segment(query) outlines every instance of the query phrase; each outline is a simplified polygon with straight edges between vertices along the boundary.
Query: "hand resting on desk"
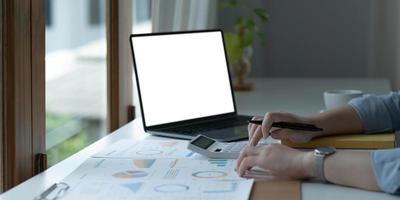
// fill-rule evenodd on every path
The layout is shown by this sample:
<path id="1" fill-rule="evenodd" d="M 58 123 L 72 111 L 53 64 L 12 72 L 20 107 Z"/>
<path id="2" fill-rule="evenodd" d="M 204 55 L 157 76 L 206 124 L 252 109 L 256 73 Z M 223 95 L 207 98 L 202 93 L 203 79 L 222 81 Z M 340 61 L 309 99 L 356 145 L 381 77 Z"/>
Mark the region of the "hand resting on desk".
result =
<path id="1" fill-rule="evenodd" d="M 268 113 L 263 117 L 255 117 L 255 119 L 263 119 L 262 125 L 249 124 L 248 128 L 249 134 L 249 146 L 243 150 L 238 160 L 236 168 L 237 172 L 241 176 L 245 175 L 248 170 L 255 166 L 268 170 L 275 176 L 284 176 L 299 179 L 306 179 L 315 177 L 313 169 L 315 157 L 312 151 L 307 152 L 301 151 L 279 144 L 275 144 L 267 146 L 254 146 L 259 142 L 261 138 L 270 136 L 276 139 L 288 139 L 294 142 L 301 143 L 307 142 L 313 138 L 326 135 L 341 134 L 360 133 L 365 131 L 363 122 L 353 107 L 346 106 L 341 108 L 330 110 L 311 117 L 302 117 L 289 113 Z M 380 177 L 375 177 L 373 166 L 371 160 L 372 153 L 367 151 L 338 151 L 332 155 L 325 157 L 324 164 L 324 176 L 328 182 L 342 185 L 377 191 L 383 191 L 396 194 L 396 190 L 388 190 L 383 188 L 381 184 L 378 187 L 378 181 Z M 310 123 L 322 128 L 324 131 L 316 132 L 295 131 L 286 129 L 272 128 L 271 123 L 281 121 L 287 122 Z M 384 177 L 389 179 L 392 177 Z M 391 178 L 396 180 L 396 177 Z M 395 180 L 388 180 L 393 182 Z"/>
<path id="2" fill-rule="evenodd" d="M 271 144 L 257 147 L 249 146 L 243 150 L 241 155 L 238 161 L 239 165 L 235 168 L 240 176 L 244 176 L 247 170 L 251 169 L 252 167 L 256 166 L 260 167 L 264 169 L 268 169 L 273 176 L 291 177 L 293 178 L 302 179 L 310 177 L 310 170 L 307 170 L 307 167 L 311 165 L 312 160 L 308 158 L 310 155 L 300 151 L 283 145 L 277 144 Z"/>

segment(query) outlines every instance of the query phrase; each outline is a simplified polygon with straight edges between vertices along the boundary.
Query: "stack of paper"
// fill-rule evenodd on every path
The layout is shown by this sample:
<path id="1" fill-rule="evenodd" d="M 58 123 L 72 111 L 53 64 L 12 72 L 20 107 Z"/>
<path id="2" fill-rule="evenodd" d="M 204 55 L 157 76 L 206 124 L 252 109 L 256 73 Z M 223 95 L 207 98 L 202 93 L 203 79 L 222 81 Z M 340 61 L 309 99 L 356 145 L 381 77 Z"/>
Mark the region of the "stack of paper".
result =
<path id="1" fill-rule="evenodd" d="M 122 140 L 104 151 L 100 152 L 89 159 L 64 180 L 71 187 L 63 199 L 84 199 L 88 200 L 101 199 L 186 199 L 248 199 L 252 188 L 253 180 L 244 179 L 238 176 L 234 169 L 236 162 L 235 160 L 220 159 L 207 159 L 203 157 L 195 155 L 186 149 L 187 141 L 173 141 L 147 140 L 140 143 L 136 143 Z"/>

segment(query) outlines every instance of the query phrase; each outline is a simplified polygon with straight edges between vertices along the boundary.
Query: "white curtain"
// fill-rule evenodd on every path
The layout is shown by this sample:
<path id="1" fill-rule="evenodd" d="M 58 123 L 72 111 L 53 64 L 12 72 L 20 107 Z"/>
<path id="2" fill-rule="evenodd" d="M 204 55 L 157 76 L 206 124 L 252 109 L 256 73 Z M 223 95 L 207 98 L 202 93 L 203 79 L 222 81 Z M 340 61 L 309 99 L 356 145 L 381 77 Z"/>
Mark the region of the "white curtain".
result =
<path id="1" fill-rule="evenodd" d="M 369 77 L 376 78 L 388 78 L 391 82 L 393 90 L 400 90 L 400 1 L 396 0 L 380 0 L 378 1 L 372 1 L 371 9 L 372 8 L 370 24 L 371 23 L 369 32 L 370 36 L 369 45 L 369 62 L 368 71 Z"/>
<path id="2" fill-rule="evenodd" d="M 152 26 L 153 32 L 177 31 L 184 30 L 194 30 L 215 28 L 218 2 L 217 0 L 153 0 L 152 17 Z"/>

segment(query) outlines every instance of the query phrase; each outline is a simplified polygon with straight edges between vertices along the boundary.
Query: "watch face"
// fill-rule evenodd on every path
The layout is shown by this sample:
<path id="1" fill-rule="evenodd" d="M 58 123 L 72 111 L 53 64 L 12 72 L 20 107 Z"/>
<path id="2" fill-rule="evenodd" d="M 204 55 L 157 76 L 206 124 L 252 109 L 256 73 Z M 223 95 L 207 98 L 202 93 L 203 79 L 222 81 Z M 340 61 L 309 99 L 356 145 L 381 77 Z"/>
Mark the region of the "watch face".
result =
<path id="1" fill-rule="evenodd" d="M 336 149 L 332 147 L 321 147 L 319 148 L 318 148 L 314 151 L 318 154 L 323 155 L 328 155 L 332 154 L 336 152 Z"/>

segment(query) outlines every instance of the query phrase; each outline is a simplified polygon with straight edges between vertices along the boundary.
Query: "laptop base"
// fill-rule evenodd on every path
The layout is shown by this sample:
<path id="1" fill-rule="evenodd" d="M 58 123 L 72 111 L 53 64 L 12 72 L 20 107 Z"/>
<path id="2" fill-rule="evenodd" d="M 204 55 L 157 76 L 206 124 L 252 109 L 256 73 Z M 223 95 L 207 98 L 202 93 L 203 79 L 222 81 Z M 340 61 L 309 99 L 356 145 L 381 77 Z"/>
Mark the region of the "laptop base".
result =
<path id="1" fill-rule="evenodd" d="M 228 142 L 248 139 L 248 120 L 252 117 L 248 116 L 239 115 L 231 119 L 225 119 L 214 121 L 209 123 L 205 123 L 193 125 L 183 126 L 172 128 L 157 130 L 147 130 L 148 133 L 159 136 L 170 137 L 189 140 L 192 139 L 198 135 L 201 134 L 222 142 Z"/>

